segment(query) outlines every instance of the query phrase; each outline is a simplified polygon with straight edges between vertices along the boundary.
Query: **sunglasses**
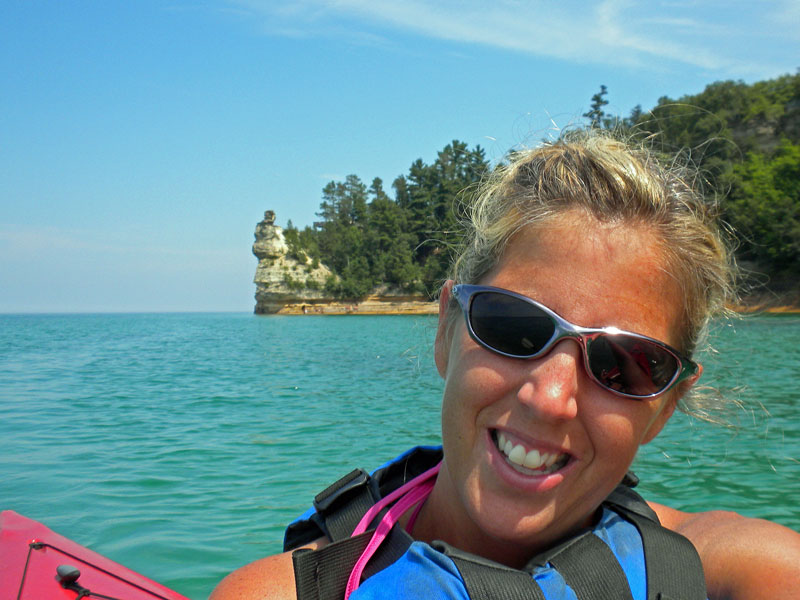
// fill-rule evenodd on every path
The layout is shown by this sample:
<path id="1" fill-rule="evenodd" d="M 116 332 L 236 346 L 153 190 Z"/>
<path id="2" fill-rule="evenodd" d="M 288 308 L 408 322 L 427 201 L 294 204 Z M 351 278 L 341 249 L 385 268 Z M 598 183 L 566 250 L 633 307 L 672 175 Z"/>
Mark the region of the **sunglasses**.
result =
<path id="1" fill-rule="evenodd" d="M 504 289 L 476 285 L 458 284 L 453 286 L 452 293 L 463 310 L 469 333 L 474 341 L 488 350 L 507 357 L 527 359 L 545 356 L 561 339 L 575 339 L 582 348 L 586 372 L 598 385 L 620 396 L 637 399 L 651 398 L 668 390 L 681 381 L 697 373 L 699 368 L 697 364 L 666 344 L 652 338 L 612 327 L 588 328 L 572 324 L 545 306 L 525 296 Z"/>

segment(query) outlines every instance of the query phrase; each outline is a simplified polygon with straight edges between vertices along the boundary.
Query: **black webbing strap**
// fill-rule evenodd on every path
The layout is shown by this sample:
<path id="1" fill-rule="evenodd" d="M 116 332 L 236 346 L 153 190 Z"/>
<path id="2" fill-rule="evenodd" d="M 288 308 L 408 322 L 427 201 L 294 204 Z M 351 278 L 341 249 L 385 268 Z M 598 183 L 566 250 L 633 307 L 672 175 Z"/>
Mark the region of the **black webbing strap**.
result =
<path id="1" fill-rule="evenodd" d="M 433 541 L 432 546 L 437 550 L 448 556 L 455 564 L 464 582 L 465 587 L 471 600 L 545 600 L 545 595 L 529 573 L 507 567 L 502 565 L 462 551 L 440 541 Z"/>
<path id="2" fill-rule="evenodd" d="M 587 532 L 574 540 L 574 542 L 563 547 L 561 551 L 550 558 L 550 562 L 579 599 L 633 600 L 627 577 L 617 559 L 607 544 L 591 532 Z"/>
<path id="3" fill-rule="evenodd" d="M 706 600 L 705 580 L 699 555 L 691 542 L 683 536 L 666 528 L 662 527 L 656 514 L 638 493 L 622 484 L 616 488 L 606 500 L 618 513 L 636 526 L 642 539 L 647 576 L 648 600 Z"/>
<path id="4" fill-rule="evenodd" d="M 643 498 L 635 491 L 625 485 L 618 485 L 612 492 L 603 503 L 608 504 L 625 509 L 629 513 L 634 513 L 643 517 L 657 524 L 660 523 L 656 513 L 652 510 Z"/>
<path id="5" fill-rule="evenodd" d="M 348 579 L 353 567 L 371 539 L 374 530 L 370 530 L 355 537 L 347 538 L 331 544 L 319 550 L 300 549 L 293 552 L 292 556 L 296 586 L 296 592 L 298 600 L 340 600 L 344 595 Z M 413 540 L 410 536 L 395 526 L 364 569 L 362 579 L 368 578 L 400 558 L 406 551 Z"/>
<path id="6" fill-rule="evenodd" d="M 408 549 L 413 542 L 413 538 L 398 525 L 395 525 L 367 564 L 362 575 L 362 580 L 366 579 L 389 566 L 398 560 Z"/>
<path id="7" fill-rule="evenodd" d="M 316 511 L 307 518 L 293 522 L 287 528 L 284 539 L 284 551 L 292 551 L 323 537 L 336 541 L 349 536 L 363 515 L 376 501 L 441 461 L 442 457 L 441 448 L 418 447 L 399 460 L 379 469 L 370 477 L 362 470 L 356 469 L 327 488 L 316 497 L 314 504 Z"/>
<path id="8" fill-rule="evenodd" d="M 347 582 L 353 566 L 371 538 L 372 532 L 366 532 L 359 536 L 350 538 L 331 544 L 319 550 L 300 549 L 293 552 L 292 557 L 295 579 L 297 598 L 304 600 L 325 600 L 329 598 L 339 600 L 343 597 Z"/>
<path id="9" fill-rule="evenodd" d="M 705 581 L 700 558 L 693 544 L 685 537 L 661 526 L 633 512 L 624 511 L 623 516 L 630 520 L 640 532 L 644 548 L 647 576 L 648 600 L 703 600 L 707 599 Z"/>
<path id="10" fill-rule="evenodd" d="M 375 501 L 369 483 L 369 475 L 361 469 L 356 469 L 327 488 L 316 496 L 314 502 L 314 507 L 319 515 L 324 519 L 324 524 L 328 538 L 335 542 L 349 537 L 361 518 L 373 505 Z"/>

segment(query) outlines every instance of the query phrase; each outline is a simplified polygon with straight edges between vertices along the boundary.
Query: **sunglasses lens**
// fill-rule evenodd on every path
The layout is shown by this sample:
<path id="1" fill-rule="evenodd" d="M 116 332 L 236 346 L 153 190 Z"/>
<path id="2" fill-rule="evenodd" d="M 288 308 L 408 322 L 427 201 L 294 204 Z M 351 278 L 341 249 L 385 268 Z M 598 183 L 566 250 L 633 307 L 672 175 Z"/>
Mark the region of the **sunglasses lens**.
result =
<path id="1" fill-rule="evenodd" d="M 587 341 L 588 362 L 593 375 L 600 384 L 615 391 L 636 396 L 649 396 L 662 391 L 669 385 L 679 368 L 678 359 L 663 348 L 640 338 L 624 335 L 603 335 L 593 340 Z"/>
<path id="2" fill-rule="evenodd" d="M 479 292 L 473 296 L 469 317 L 474 334 L 487 346 L 501 353 L 518 357 L 530 357 L 535 355 L 544 347 L 554 334 L 555 328 L 552 319 L 535 306 L 520 299 L 506 294 L 494 292 Z"/>

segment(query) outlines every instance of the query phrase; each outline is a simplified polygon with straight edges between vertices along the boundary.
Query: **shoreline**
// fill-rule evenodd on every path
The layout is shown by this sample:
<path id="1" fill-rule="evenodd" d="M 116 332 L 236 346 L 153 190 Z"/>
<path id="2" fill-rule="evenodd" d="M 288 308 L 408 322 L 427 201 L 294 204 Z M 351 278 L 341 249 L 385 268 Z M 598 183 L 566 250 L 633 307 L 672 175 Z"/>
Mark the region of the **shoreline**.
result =
<path id="1" fill-rule="evenodd" d="M 303 315 L 438 315 L 438 301 L 429 301 L 424 299 L 412 297 L 389 297 L 369 296 L 360 302 L 354 301 L 297 300 L 290 302 L 269 304 L 265 303 L 256 307 L 256 314 Z"/>
<path id="2" fill-rule="evenodd" d="M 397 300 L 383 300 L 376 297 L 370 297 L 361 302 L 319 301 L 291 302 L 273 306 L 274 310 L 260 311 L 255 314 L 294 315 L 298 316 L 311 315 L 437 315 L 439 311 L 437 301 L 414 300 L 409 299 Z M 782 314 L 793 315 L 800 314 L 800 305 L 792 303 L 745 303 L 727 307 L 733 312 L 742 315 L 769 314 Z"/>
<path id="3" fill-rule="evenodd" d="M 762 305 L 740 305 L 736 306 L 730 307 L 735 313 L 744 315 L 761 314 L 800 314 L 800 306 L 794 305 L 764 306 Z"/>

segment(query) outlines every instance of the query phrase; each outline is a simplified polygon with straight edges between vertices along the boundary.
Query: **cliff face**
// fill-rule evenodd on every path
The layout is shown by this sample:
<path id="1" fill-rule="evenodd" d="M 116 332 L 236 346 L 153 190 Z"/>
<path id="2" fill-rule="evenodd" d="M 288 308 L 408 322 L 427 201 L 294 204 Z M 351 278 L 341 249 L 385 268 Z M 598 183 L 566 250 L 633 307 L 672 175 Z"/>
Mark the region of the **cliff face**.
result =
<path id="1" fill-rule="evenodd" d="M 410 296 L 401 291 L 379 286 L 367 297 L 357 300 L 346 300 L 331 298 L 324 290 L 325 283 L 333 273 L 321 263 L 316 266 L 309 257 L 299 258 L 292 256 L 281 227 L 275 225 L 275 215 L 273 211 L 266 211 L 263 220 L 256 226 L 253 253 L 259 260 L 254 279 L 256 286 L 255 314 L 437 314 L 438 303 L 419 296 Z"/>
<path id="2" fill-rule="evenodd" d="M 255 314 L 270 314 L 278 312 L 287 305 L 297 305 L 314 304 L 328 300 L 324 291 L 325 282 L 331 275 L 331 271 L 323 265 L 314 266 L 310 258 L 305 257 L 305 262 L 289 255 L 289 248 L 285 240 L 282 228 L 275 224 L 275 215 L 273 211 L 266 211 L 263 220 L 256 226 L 253 253 L 259 260 L 254 279 L 256 286 L 256 298 Z"/>

